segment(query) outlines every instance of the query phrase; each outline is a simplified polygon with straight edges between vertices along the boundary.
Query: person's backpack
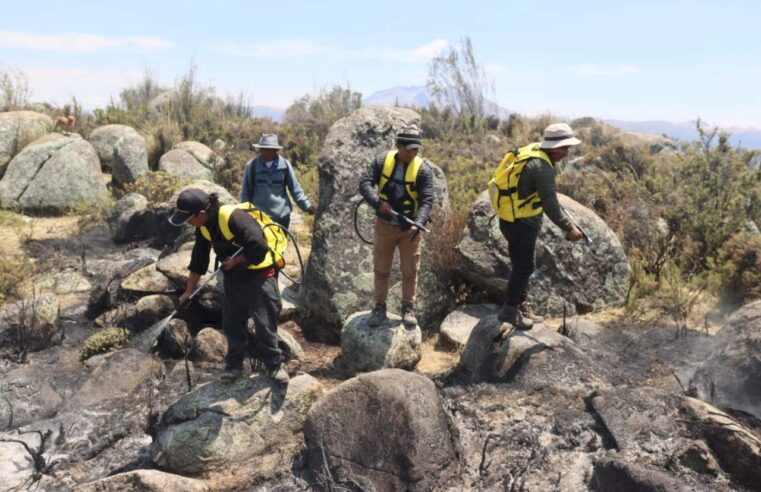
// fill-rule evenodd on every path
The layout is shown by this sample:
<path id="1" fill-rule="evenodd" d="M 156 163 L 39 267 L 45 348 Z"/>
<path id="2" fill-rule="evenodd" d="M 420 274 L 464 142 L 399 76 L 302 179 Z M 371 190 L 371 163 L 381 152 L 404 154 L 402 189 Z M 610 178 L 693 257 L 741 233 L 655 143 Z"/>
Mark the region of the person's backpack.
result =
<path id="1" fill-rule="evenodd" d="M 542 204 L 538 192 L 534 192 L 524 199 L 520 199 L 518 195 L 518 183 L 525 164 L 532 158 L 540 158 L 552 166 L 553 164 L 545 152 L 539 149 L 539 143 L 534 143 L 507 153 L 495 171 L 493 176 L 487 185 L 490 201 L 497 216 L 503 220 L 513 222 L 517 219 L 530 217 L 543 213 Z"/>

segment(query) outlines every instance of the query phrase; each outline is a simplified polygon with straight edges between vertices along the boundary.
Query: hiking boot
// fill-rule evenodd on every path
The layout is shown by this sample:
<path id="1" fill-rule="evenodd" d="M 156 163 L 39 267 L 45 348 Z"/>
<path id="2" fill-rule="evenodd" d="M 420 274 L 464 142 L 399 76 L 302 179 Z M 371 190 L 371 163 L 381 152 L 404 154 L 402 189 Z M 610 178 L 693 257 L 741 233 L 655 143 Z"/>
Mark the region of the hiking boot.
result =
<path id="1" fill-rule="evenodd" d="M 386 303 L 377 303 L 373 309 L 368 319 L 367 324 L 371 327 L 376 327 L 382 324 L 387 319 L 386 312 Z"/>
<path id="2" fill-rule="evenodd" d="M 413 328 L 417 326 L 417 320 L 415 314 L 413 304 L 402 304 L 401 312 L 402 316 L 402 321 L 405 326 L 409 328 Z"/>
<path id="3" fill-rule="evenodd" d="M 529 318 L 524 316 L 518 306 L 509 306 L 505 305 L 500 311 L 497 316 L 499 321 L 509 323 L 515 328 L 521 330 L 530 330 L 533 326 L 533 321 Z"/>
<path id="4" fill-rule="evenodd" d="M 538 315 L 534 313 L 532 306 L 528 301 L 525 301 L 519 305 L 520 312 L 523 316 L 532 320 L 533 324 L 539 324 L 544 322 L 544 317 Z"/>
<path id="5" fill-rule="evenodd" d="M 271 378 L 276 384 L 281 385 L 286 385 L 289 381 L 289 376 L 286 370 L 281 365 L 274 368 L 267 370 L 267 376 Z"/>
<path id="6" fill-rule="evenodd" d="M 221 376 L 221 380 L 228 382 L 231 382 L 243 375 L 243 368 L 233 368 L 227 367 L 224 371 Z"/>

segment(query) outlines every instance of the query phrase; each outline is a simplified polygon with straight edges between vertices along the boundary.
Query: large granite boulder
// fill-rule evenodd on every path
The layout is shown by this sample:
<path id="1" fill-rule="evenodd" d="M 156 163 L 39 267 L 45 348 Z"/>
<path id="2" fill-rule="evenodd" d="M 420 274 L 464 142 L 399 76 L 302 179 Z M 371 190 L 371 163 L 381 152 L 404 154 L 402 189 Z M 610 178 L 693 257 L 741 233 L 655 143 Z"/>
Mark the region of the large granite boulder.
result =
<path id="1" fill-rule="evenodd" d="M 108 219 L 108 224 L 114 243 L 121 244 L 138 241 L 155 237 L 158 233 L 159 228 L 154 214 L 150 207 L 147 199 L 139 193 L 129 193 L 118 200 L 112 209 Z"/>
<path id="2" fill-rule="evenodd" d="M 399 316 L 391 314 L 383 324 L 377 327 L 372 327 L 367 324 L 369 312 L 356 313 L 349 317 L 341 333 L 342 360 L 351 372 L 370 371 L 386 368 L 398 368 L 410 370 L 414 369 L 421 357 L 422 332 L 417 325 L 412 329 L 408 329 L 401 321 Z"/>
<path id="3" fill-rule="evenodd" d="M 96 153 L 91 145 L 76 134 L 66 136 L 58 134 L 49 134 L 31 143 L 12 159 L 0 183 L 0 206 L 19 209 L 28 212 L 57 212 L 75 208 L 84 204 L 92 204 L 107 198 L 107 190 L 102 178 L 100 164 Z"/>
<path id="4" fill-rule="evenodd" d="M 113 124 L 97 128 L 90 134 L 89 141 L 97 151 L 103 170 L 112 170 L 112 178 L 115 185 L 120 187 L 127 183 L 135 181 L 139 175 L 148 172 L 147 148 L 145 138 L 130 126 Z"/>
<path id="5" fill-rule="evenodd" d="M 335 483 L 360 484 L 358 490 L 435 490 L 458 472 L 457 440 L 450 430 L 450 422 L 434 383 L 424 376 L 397 369 L 385 369 L 358 376 L 339 385 L 314 404 L 309 411 L 304 427 L 304 435 L 307 444 L 310 470 L 318 477 L 334 477 Z"/>
<path id="6" fill-rule="evenodd" d="M 42 136 L 52 128 L 53 124 L 52 119 L 47 115 L 31 111 L 10 111 L 0 113 L 0 179 L 4 175 L 7 165 L 15 155 L 23 149 L 26 145 Z"/>
<path id="7" fill-rule="evenodd" d="M 158 169 L 187 179 L 213 180 L 216 171 L 220 169 L 224 162 L 221 158 L 214 153 L 210 148 L 198 142 L 187 141 L 178 143 L 168 152 L 160 158 Z"/>
<path id="8" fill-rule="evenodd" d="M 153 461 L 162 468 L 173 472 L 194 474 L 216 469 L 250 460 L 272 448 L 289 441 L 301 430 L 308 410 L 312 404 L 324 392 L 321 384 L 310 375 L 301 375 L 290 380 L 287 388 L 276 388 L 268 377 L 262 376 L 253 379 L 239 378 L 231 383 L 216 381 L 200 387 L 182 397 L 164 413 L 159 424 L 158 434 L 151 451 Z"/>
<path id="9" fill-rule="evenodd" d="M 358 238 L 353 226 L 355 205 L 359 202 L 358 181 L 360 173 L 367 168 L 378 154 L 393 148 L 396 133 L 407 125 L 419 123 L 420 116 L 412 110 L 402 108 L 369 106 L 361 108 L 335 123 L 328 134 L 319 162 L 320 200 L 314 223 L 312 248 L 300 296 L 307 333 L 320 338 L 335 340 L 349 315 L 373 307 L 373 249 Z M 450 299 L 443 282 L 438 281 L 425 265 L 427 255 L 423 246 L 423 264 L 419 281 L 417 314 L 420 325 L 426 329 L 445 316 Z M 436 207 L 446 207 L 448 203 L 445 178 L 439 168 L 429 162 L 435 174 Z M 389 309 L 394 312 L 397 308 L 401 283 L 397 259 L 392 269 Z M 365 214 L 372 215 L 372 210 L 365 206 Z"/>
<path id="10" fill-rule="evenodd" d="M 697 370 L 690 383 L 692 389 L 700 399 L 722 407 L 738 409 L 752 414 L 761 420 L 761 357 L 761 301 L 756 301 L 736 311 L 728 321 L 715 336 L 715 345 L 710 355 Z"/>
<path id="11" fill-rule="evenodd" d="M 532 276 L 529 295 L 539 313 L 559 316 L 567 305 L 569 314 L 585 312 L 622 303 L 628 287 L 630 269 L 626 255 L 621 244 L 615 235 L 601 219 L 592 211 L 563 195 L 559 195 L 561 205 L 571 213 L 592 240 L 592 245 L 583 240 L 575 243 L 565 240 L 565 234 L 546 217 L 536 246 L 536 270 Z M 488 194 L 484 191 L 471 207 L 463 237 L 457 247 L 461 259 L 460 274 L 474 286 L 485 291 L 492 300 L 501 303 L 505 296 L 509 274 L 511 269 L 507 242 L 500 233 L 498 221 L 488 200 Z"/>

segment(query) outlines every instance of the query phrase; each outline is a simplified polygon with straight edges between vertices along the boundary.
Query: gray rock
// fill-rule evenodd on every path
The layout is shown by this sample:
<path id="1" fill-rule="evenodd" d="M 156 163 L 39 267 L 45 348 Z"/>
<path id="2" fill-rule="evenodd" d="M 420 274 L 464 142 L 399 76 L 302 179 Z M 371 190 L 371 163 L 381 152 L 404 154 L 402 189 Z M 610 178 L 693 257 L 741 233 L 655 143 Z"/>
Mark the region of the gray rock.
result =
<path id="1" fill-rule="evenodd" d="M 459 472 L 456 439 L 450 432 L 450 422 L 433 382 L 424 376 L 396 369 L 387 369 L 361 375 L 339 385 L 315 403 L 309 411 L 304 428 L 304 436 L 307 444 L 309 468 L 316 477 L 332 477 L 339 483 L 363 483 L 362 490 L 436 490 Z"/>
<path id="2" fill-rule="evenodd" d="M 155 237 L 158 233 L 155 213 L 150 209 L 148 201 L 143 195 L 136 193 L 129 193 L 118 200 L 112 209 L 108 219 L 108 224 L 113 241 L 118 244 L 141 241 Z"/>
<path id="3" fill-rule="evenodd" d="M 112 178 L 115 185 L 120 187 L 127 183 L 135 181 L 139 175 L 149 172 L 145 138 L 130 126 L 112 124 L 97 128 L 90 133 L 89 141 L 96 150 L 103 170 L 112 170 Z"/>
<path id="4" fill-rule="evenodd" d="M 99 162 L 95 151 L 90 144 L 77 135 L 64 136 L 53 134 L 43 137 L 30 144 L 11 160 L 0 184 L 0 204 L 5 207 L 11 207 L 31 212 L 58 212 L 75 208 L 84 204 L 93 204 L 107 198 L 107 190 L 102 178 Z"/>
<path id="5" fill-rule="evenodd" d="M 92 287 L 89 281 L 83 275 L 73 269 L 68 269 L 63 271 L 47 275 L 35 282 L 38 289 L 50 290 L 57 294 L 66 294 L 89 291 Z"/>
<path id="6" fill-rule="evenodd" d="M 590 483 L 593 490 L 604 491 L 637 492 L 690 492 L 698 490 L 661 471 L 650 469 L 615 458 L 605 458 L 595 462 L 593 474 Z"/>
<path id="7" fill-rule="evenodd" d="M 341 334 L 342 360 L 351 372 L 370 371 L 386 368 L 398 368 L 410 370 L 414 369 L 421 357 L 422 334 L 418 325 L 413 329 L 406 328 L 402 323 L 400 317 L 390 314 L 387 320 L 381 325 L 377 327 L 371 327 L 367 325 L 369 311 L 356 313 L 348 318 Z"/>
<path id="8" fill-rule="evenodd" d="M 4 428 L 17 428 L 28 424 L 36 420 L 48 418 L 54 416 L 64 403 L 62 398 L 48 379 L 47 375 L 42 375 L 32 367 L 28 365 L 22 365 L 15 369 L 8 371 L 0 381 L 3 397 L 0 401 L 0 425 Z"/>
<path id="9" fill-rule="evenodd" d="M 761 169 L 761 152 L 757 152 L 752 155 L 748 162 L 748 167 L 751 169 L 756 170 Z"/>
<path id="10" fill-rule="evenodd" d="M 761 419 L 761 363 L 758 358 L 759 348 L 761 344 L 761 301 L 756 301 L 736 311 L 715 336 L 715 345 L 709 356 L 698 369 L 690 382 L 690 386 L 699 398 L 715 405 L 743 410 Z"/>
<path id="11" fill-rule="evenodd" d="M 599 335 L 604 331 L 603 327 L 593 322 L 583 318 L 575 317 L 566 321 L 567 336 L 576 343 L 582 346 L 588 343 Z"/>
<path id="12" fill-rule="evenodd" d="M 59 303 L 56 297 L 50 294 L 42 294 L 32 298 L 27 298 L 4 307 L 0 312 L 0 339 L 5 347 L 12 347 L 20 351 L 38 351 L 61 343 L 63 334 L 60 326 Z"/>
<path id="13" fill-rule="evenodd" d="M 476 326 L 483 318 L 496 316 L 499 310 L 499 306 L 495 304 L 480 304 L 476 305 L 468 305 L 462 306 L 448 315 L 442 323 L 439 329 L 441 335 L 444 340 L 458 348 L 463 348 L 467 345 L 473 331 Z"/>
<path id="14" fill-rule="evenodd" d="M 191 354 L 193 361 L 210 362 L 218 363 L 223 362 L 227 351 L 227 341 L 224 335 L 219 331 L 210 327 L 201 330 L 196 336 L 194 340 Z"/>
<path id="15" fill-rule="evenodd" d="M 191 254 L 191 250 L 187 249 L 166 256 L 162 258 L 155 264 L 157 271 L 164 275 L 174 284 L 181 288 L 186 286 L 189 275 L 187 268 L 190 263 Z"/>
<path id="16" fill-rule="evenodd" d="M 125 325 L 134 327 L 139 330 L 146 328 L 150 326 L 164 318 L 174 311 L 175 307 L 175 301 L 170 297 L 166 295 L 157 294 L 143 297 L 139 299 L 135 305 L 135 314 L 130 321 Z"/>
<path id="17" fill-rule="evenodd" d="M 358 191 L 358 177 L 379 153 L 393 148 L 395 135 L 402 127 L 419 122 L 420 116 L 412 110 L 392 107 L 370 107 L 362 108 L 335 123 L 328 134 L 319 162 L 320 200 L 315 219 L 311 252 L 300 296 L 306 331 L 321 338 L 335 340 L 347 317 L 353 313 L 372 307 L 373 281 L 372 247 L 365 244 L 357 238 L 353 225 L 354 209 L 360 198 Z M 450 299 L 442 282 L 423 274 L 419 281 L 417 315 L 422 327 L 432 326 L 446 315 Z M 437 207 L 446 207 L 449 201 L 443 173 L 433 164 L 435 177 Z M 395 303 L 399 296 L 400 285 L 398 267 L 393 268 L 389 302 Z M 363 220 L 372 221 L 372 210 L 363 206 L 365 216 Z M 428 272 L 424 265 L 420 272 Z M 424 252 L 423 263 L 427 256 Z"/>
<path id="18" fill-rule="evenodd" d="M 19 152 L 29 143 L 41 137 L 53 127 L 52 119 L 47 115 L 31 111 L 12 111 L 0 113 L 0 179 L 4 175 L 7 165 L 15 155 Z"/>
<path id="19" fill-rule="evenodd" d="M 159 347 L 163 355 L 178 358 L 184 357 L 186 348 L 189 352 L 192 348 L 193 338 L 185 321 L 174 318 L 170 321 L 159 339 Z"/>
<path id="20" fill-rule="evenodd" d="M 27 452 L 23 444 L 15 442 L 4 442 L 0 441 L 0 482 L 5 490 L 27 490 L 33 484 L 35 471 L 34 464 L 32 459 Z M 9 436 L 2 436 L 0 439 L 12 439 L 15 437 Z"/>
<path id="21" fill-rule="evenodd" d="M 682 450 L 677 453 L 677 460 L 680 465 L 684 467 L 692 470 L 700 474 L 717 475 L 720 468 L 709 447 L 703 440 L 697 440 L 690 443 Z"/>
<path id="22" fill-rule="evenodd" d="M 122 473 L 75 487 L 75 492 L 122 492 L 126 491 L 157 492 L 169 491 L 178 492 L 205 492 L 211 490 L 202 481 L 168 473 L 157 470 L 137 470 L 129 472 Z"/>
<path id="23" fill-rule="evenodd" d="M 279 325 L 277 332 L 278 343 L 281 348 L 285 348 L 286 355 L 289 360 L 294 360 L 303 361 L 306 355 L 304 350 L 301 345 L 291 333 L 283 327 Z"/>
<path id="24" fill-rule="evenodd" d="M 141 295 L 148 294 L 164 294 L 174 292 L 178 290 L 178 286 L 173 283 L 163 274 L 157 270 L 155 262 L 134 272 L 127 276 L 121 283 L 121 288 L 124 292 Z"/>
<path id="25" fill-rule="evenodd" d="M 180 473 L 199 473 L 251 460 L 275 446 L 280 446 L 293 439 L 295 434 L 301 431 L 307 411 L 312 404 L 324 391 L 318 380 L 308 375 L 301 375 L 290 380 L 287 390 L 273 387 L 270 379 L 262 376 L 251 379 L 239 378 L 231 383 L 216 381 L 200 387 L 187 394 L 168 409 L 161 419 L 157 436 L 151 451 L 153 462 L 167 470 Z"/>
<path id="26" fill-rule="evenodd" d="M 158 169 L 178 176 L 186 179 L 197 180 L 204 180 L 213 181 L 216 172 L 223 164 L 223 160 L 218 156 L 208 147 L 198 142 L 182 142 L 177 144 L 168 152 L 160 158 Z"/>
<path id="27" fill-rule="evenodd" d="M 576 219 L 593 241 L 592 246 L 583 241 L 572 243 L 566 240 L 563 233 L 546 217 L 536 247 L 536 269 L 531 280 L 530 297 L 540 314 L 559 315 L 563 313 L 563 305 L 567 305 L 571 314 L 620 304 L 624 299 L 627 290 L 630 271 L 626 255 L 616 236 L 601 219 L 590 210 L 567 197 L 559 195 L 560 202 Z M 493 210 L 488 200 L 488 195 L 484 191 L 471 208 L 463 238 L 457 246 L 461 259 L 460 273 L 474 286 L 487 292 L 492 299 L 499 300 L 504 299 L 510 267 L 507 242 L 500 233 L 498 219 L 490 220 L 493 215 Z"/>
<path id="28" fill-rule="evenodd" d="M 734 479 L 754 489 L 758 489 L 758 485 L 761 484 L 761 437 L 739 423 L 724 412 L 704 402 L 688 397 L 683 397 L 681 408 L 688 416 L 696 433 L 706 441 L 724 470 L 728 472 Z"/>

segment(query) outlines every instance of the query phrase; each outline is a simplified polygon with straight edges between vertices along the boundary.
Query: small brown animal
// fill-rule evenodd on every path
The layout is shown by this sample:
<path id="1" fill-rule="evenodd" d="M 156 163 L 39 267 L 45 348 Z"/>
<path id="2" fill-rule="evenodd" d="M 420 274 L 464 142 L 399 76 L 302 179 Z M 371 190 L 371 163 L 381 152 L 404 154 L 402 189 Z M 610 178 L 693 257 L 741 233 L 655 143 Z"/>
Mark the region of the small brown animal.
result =
<path id="1" fill-rule="evenodd" d="M 61 116 L 56 118 L 55 123 L 55 129 L 59 129 L 59 128 L 65 132 L 69 131 L 73 129 L 76 122 L 76 118 L 72 114 L 68 116 Z"/>

